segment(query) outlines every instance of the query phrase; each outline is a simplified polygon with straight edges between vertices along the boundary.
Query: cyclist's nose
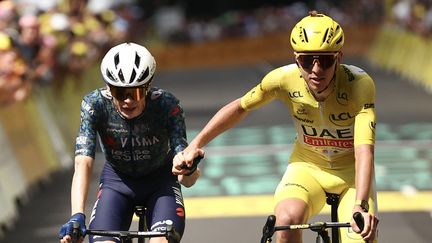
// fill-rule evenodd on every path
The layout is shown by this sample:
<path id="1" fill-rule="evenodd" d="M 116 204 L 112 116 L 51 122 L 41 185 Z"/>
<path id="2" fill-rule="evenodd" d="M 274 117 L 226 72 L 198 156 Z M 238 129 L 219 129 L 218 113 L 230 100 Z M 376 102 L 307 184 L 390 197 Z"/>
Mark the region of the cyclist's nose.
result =
<path id="1" fill-rule="evenodd" d="M 312 71 L 315 72 L 322 71 L 323 69 L 319 61 L 317 60 L 319 59 L 314 59 L 312 65 Z"/>

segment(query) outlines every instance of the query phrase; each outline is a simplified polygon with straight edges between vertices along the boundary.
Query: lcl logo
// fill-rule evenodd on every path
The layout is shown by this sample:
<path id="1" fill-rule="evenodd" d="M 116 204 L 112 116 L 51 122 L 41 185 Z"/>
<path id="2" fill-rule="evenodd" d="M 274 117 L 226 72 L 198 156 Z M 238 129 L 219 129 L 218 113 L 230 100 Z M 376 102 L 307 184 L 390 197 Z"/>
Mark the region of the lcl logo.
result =
<path id="1" fill-rule="evenodd" d="M 293 92 L 289 92 L 289 97 L 292 98 L 300 98 L 304 96 L 299 92 L 301 91 L 295 91 Z"/>
<path id="2" fill-rule="evenodd" d="M 330 114 L 329 116 L 329 120 L 334 124 L 338 126 L 346 126 L 354 122 L 353 120 L 354 116 L 347 112 L 341 112 L 343 113 L 335 114 Z"/>
<path id="3" fill-rule="evenodd" d="M 337 115 L 335 114 L 330 114 L 330 120 L 335 121 L 343 121 L 348 120 L 353 118 L 353 116 L 352 116 L 347 112 L 343 112 Z"/>

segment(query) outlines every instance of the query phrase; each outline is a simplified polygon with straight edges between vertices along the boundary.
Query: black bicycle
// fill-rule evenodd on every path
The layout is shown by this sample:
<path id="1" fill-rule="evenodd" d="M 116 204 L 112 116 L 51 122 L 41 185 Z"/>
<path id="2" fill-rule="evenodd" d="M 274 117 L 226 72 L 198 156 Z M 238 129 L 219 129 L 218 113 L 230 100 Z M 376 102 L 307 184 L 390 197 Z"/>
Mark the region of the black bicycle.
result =
<path id="1" fill-rule="evenodd" d="M 327 193 L 327 202 L 331 207 L 331 222 L 318 222 L 306 224 L 275 226 L 276 216 L 272 215 L 269 215 L 265 224 L 263 228 L 262 237 L 260 243 L 271 243 L 274 232 L 284 230 L 299 230 L 308 229 L 313 231 L 317 233 L 316 239 L 316 243 L 339 243 L 339 228 L 346 227 L 351 227 L 349 222 L 337 222 L 337 210 L 339 203 L 339 195 Z M 353 216 L 355 221 L 362 231 L 364 227 L 364 219 L 360 212 L 356 212 Z M 331 239 L 329 235 L 328 229 L 331 229 Z"/>

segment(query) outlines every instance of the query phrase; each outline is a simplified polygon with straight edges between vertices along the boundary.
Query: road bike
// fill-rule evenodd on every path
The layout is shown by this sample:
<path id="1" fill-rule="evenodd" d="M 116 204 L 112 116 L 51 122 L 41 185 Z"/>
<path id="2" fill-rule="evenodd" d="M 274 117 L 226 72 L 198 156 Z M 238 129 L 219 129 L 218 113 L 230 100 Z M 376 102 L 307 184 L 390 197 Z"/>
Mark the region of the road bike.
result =
<path id="1" fill-rule="evenodd" d="M 308 229 L 313 231 L 317 233 L 316 239 L 316 243 L 339 243 L 339 228 L 346 227 L 351 227 L 349 222 L 337 222 L 337 210 L 339 203 L 339 195 L 327 193 L 327 198 L 326 202 L 331 206 L 331 222 L 318 222 L 306 224 L 287 225 L 279 226 L 275 226 L 276 219 L 276 215 L 269 215 L 263 229 L 262 233 L 262 237 L 260 243 L 271 243 L 274 232 L 284 230 L 301 230 Z M 355 212 L 353 217 L 360 229 L 363 230 L 364 226 L 364 219 L 360 212 Z M 331 239 L 328 233 L 328 229 L 331 229 Z"/>

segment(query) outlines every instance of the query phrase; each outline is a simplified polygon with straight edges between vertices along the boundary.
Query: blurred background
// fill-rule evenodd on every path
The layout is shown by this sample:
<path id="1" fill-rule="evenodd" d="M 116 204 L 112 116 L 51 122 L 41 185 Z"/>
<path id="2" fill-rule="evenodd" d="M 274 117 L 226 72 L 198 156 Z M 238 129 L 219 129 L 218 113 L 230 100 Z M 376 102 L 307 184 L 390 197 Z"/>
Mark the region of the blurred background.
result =
<path id="1" fill-rule="evenodd" d="M 381 242 L 430 242 L 432 221 L 432 83 L 432 3 L 428 0 L 346 0 L 290 1 L 227 0 L 209 1 L 186 0 L 2 0 L 0 6 L 0 242 L 57 242 L 57 231 L 70 215 L 70 186 L 73 164 L 74 143 L 79 123 L 80 101 L 85 94 L 103 85 L 99 72 L 100 59 L 111 46 L 128 40 L 145 45 L 156 57 L 157 71 L 154 85 L 173 92 L 181 101 L 186 112 L 189 141 L 222 105 L 242 95 L 261 80 L 268 71 L 294 61 L 288 38 L 293 25 L 313 9 L 331 16 L 341 24 L 345 32 L 344 62 L 364 68 L 377 83 L 377 117 L 376 176 L 381 222 Z M 292 123 L 282 104 L 274 102 L 259 111 L 255 112 L 237 127 L 216 139 L 207 147 L 207 155 L 201 166 L 204 174 L 193 188 L 183 190 L 188 214 L 184 242 L 257 242 L 267 215 L 272 213 L 272 193 L 284 171 L 295 135 Z M 104 163 L 102 155 L 98 153 L 92 190 L 87 210 L 91 210 L 100 167 Z M 316 220 L 326 219 L 328 208 Z"/>

